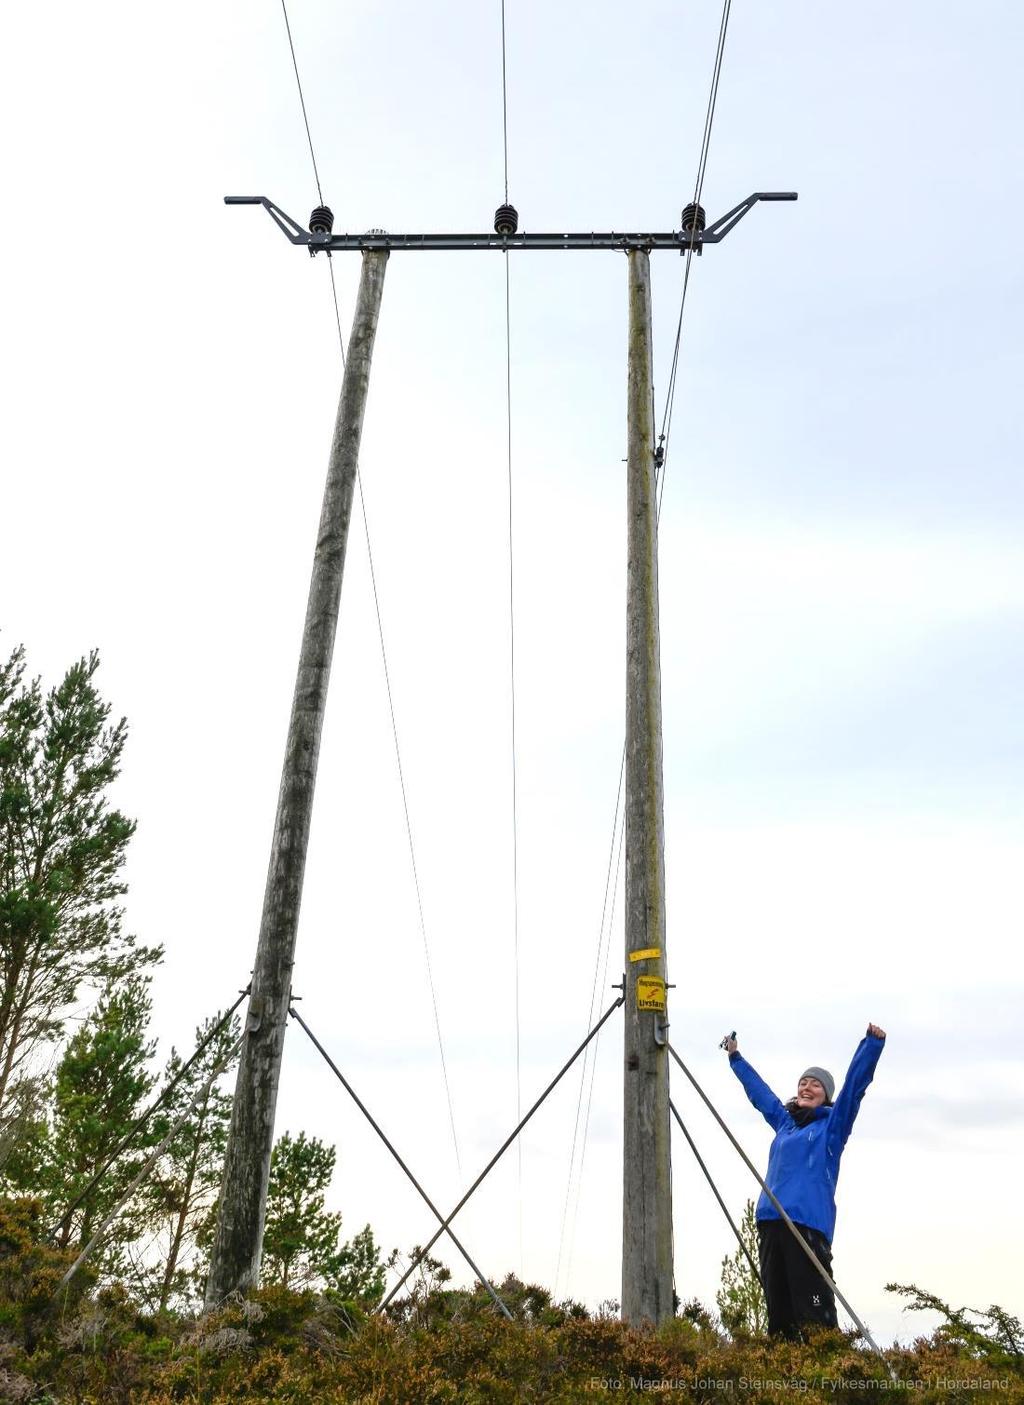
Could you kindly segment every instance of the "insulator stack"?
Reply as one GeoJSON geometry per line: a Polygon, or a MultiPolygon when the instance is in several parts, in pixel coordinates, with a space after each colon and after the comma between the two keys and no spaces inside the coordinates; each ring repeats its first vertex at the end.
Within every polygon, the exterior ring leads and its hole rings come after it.
{"type": "Polygon", "coordinates": [[[330,208],[326,206],[319,206],[312,211],[309,223],[310,232],[315,235],[324,236],[329,236],[333,230],[334,216],[330,208]]]}
{"type": "Polygon", "coordinates": [[[691,203],[683,208],[681,219],[681,231],[688,239],[692,239],[695,233],[698,237],[704,233],[706,225],[706,217],[704,208],[698,204],[691,203]]]}
{"type": "Polygon", "coordinates": [[[495,212],[494,225],[495,232],[501,236],[506,237],[516,234],[518,227],[518,213],[515,207],[509,204],[501,204],[495,212]]]}

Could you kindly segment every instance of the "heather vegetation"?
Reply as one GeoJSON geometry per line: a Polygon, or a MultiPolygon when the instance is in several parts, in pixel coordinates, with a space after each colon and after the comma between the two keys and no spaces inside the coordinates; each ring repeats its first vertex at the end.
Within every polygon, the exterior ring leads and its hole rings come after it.
{"type": "Polygon", "coordinates": [[[711,1402],[730,1397],[779,1403],[798,1396],[847,1402],[896,1392],[923,1403],[988,1394],[1004,1401],[1024,1401],[1024,1356],[1020,1324],[996,1308],[980,1315],[953,1308],[912,1287],[901,1288],[912,1307],[937,1309],[944,1321],[932,1335],[886,1350],[884,1361],[844,1332],[825,1332],[797,1344],[726,1329],[697,1303],[684,1304],[675,1320],[659,1331],[631,1330],[613,1316],[591,1315],[575,1303],[555,1304],[543,1289],[508,1276],[497,1286],[515,1321],[498,1317],[484,1290],[453,1290],[431,1264],[408,1296],[382,1316],[337,1292],[270,1286],[203,1317],[171,1310],[148,1311],[118,1282],[98,1286],[92,1272],[56,1290],[69,1253],[45,1242],[37,1201],[17,1200],[0,1205],[0,1398],[52,1405],[172,1405],[172,1401],[224,1405],[230,1402],[362,1402],[375,1405],[592,1401],[648,1395],[711,1402]]]}
{"type": "Polygon", "coordinates": [[[840,1401],[899,1390],[925,1402],[976,1392],[1024,1401],[1024,1340],[1019,1322],[1004,1310],[954,1308],[911,1285],[889,1285],[914,1310],[936,1313],[942,1324],[929,1335],[878,1356],[848,1333],[831,1331],[796,1343],[766,1338],[764,1303],[755,1272],[756,1231],[750,1202],[739,1224],[745,1247],[724,1259],[715,1314],[692,1302],[659,1331],[624,1327],[613,1303],[594,1313],[508,1275],[497,1286],[514,1319],[501,1318],[484,1288],[456,1289],[441,1262],[426,1255],[400,1297],[379,1312],[387,1266],[369,1225],[345,1239],[341,1215],[327,1206],[336,1150],[303,1133],[281,1135],[273,1149],[260,1288],[205,1315],[201,1310],[231,1103],[226,1086],[241,1034],[237,1016],[211,1011],[195,1032],[195,1059],[171,1049],[163,1059],[150,1031],[152,974],[163,955],[124,931],[122,864],[135,824],[110,804],[127,734],[96,689],[97,657],[80,660],[48,694],[26,672],[18,649],[0,667],[0,1319],[0,1399],[54,1405],[163,1405],[197,1402],[564,1402],[656,1393],[711,1402],[726,1393],[767,1402],[798,1394],[840,1401]]]}

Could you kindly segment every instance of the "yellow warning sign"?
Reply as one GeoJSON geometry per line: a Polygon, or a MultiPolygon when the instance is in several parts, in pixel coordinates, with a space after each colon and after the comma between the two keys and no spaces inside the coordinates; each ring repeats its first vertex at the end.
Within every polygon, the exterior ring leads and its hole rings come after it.
{"type": "Polygon", "coordinates": [[[658,959],[661,955],[661,948],[651,947],[630,952],[629,959],[632,962],[649,959],[658,959]]]}
{"type": "Polygon", "coordinates": [[[638,976],[636,983],[637,1010],[647,1010],[659,1012],[666,1012],[666,989],[664,979],[654,976],[638,976]]]}

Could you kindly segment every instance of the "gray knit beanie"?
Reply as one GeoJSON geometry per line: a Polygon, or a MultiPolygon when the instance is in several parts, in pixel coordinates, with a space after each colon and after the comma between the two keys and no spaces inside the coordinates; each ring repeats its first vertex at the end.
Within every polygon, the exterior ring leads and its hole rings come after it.
{"type": "Polygon", "coordinates": [[[805,1070],[801,1077],[810,1077],[819,1081],[825,1090],[826,1102],[831,1103],[833,1099],[835,1088],[834,1078],[826,1069],[812,1065],[805,1070]]]}

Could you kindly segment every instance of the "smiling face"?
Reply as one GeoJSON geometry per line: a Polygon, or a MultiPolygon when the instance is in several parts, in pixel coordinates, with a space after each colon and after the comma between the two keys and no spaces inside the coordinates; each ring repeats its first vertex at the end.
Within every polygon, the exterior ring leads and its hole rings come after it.
{"type": "Polygon", "coordinates": [[[822,1105],[826,1100],[825,1088],[818,1079],[808,1076],[799,1078],[796,1100],[799,1106],[805,1108],[814,1108],[822,1105]]]}

